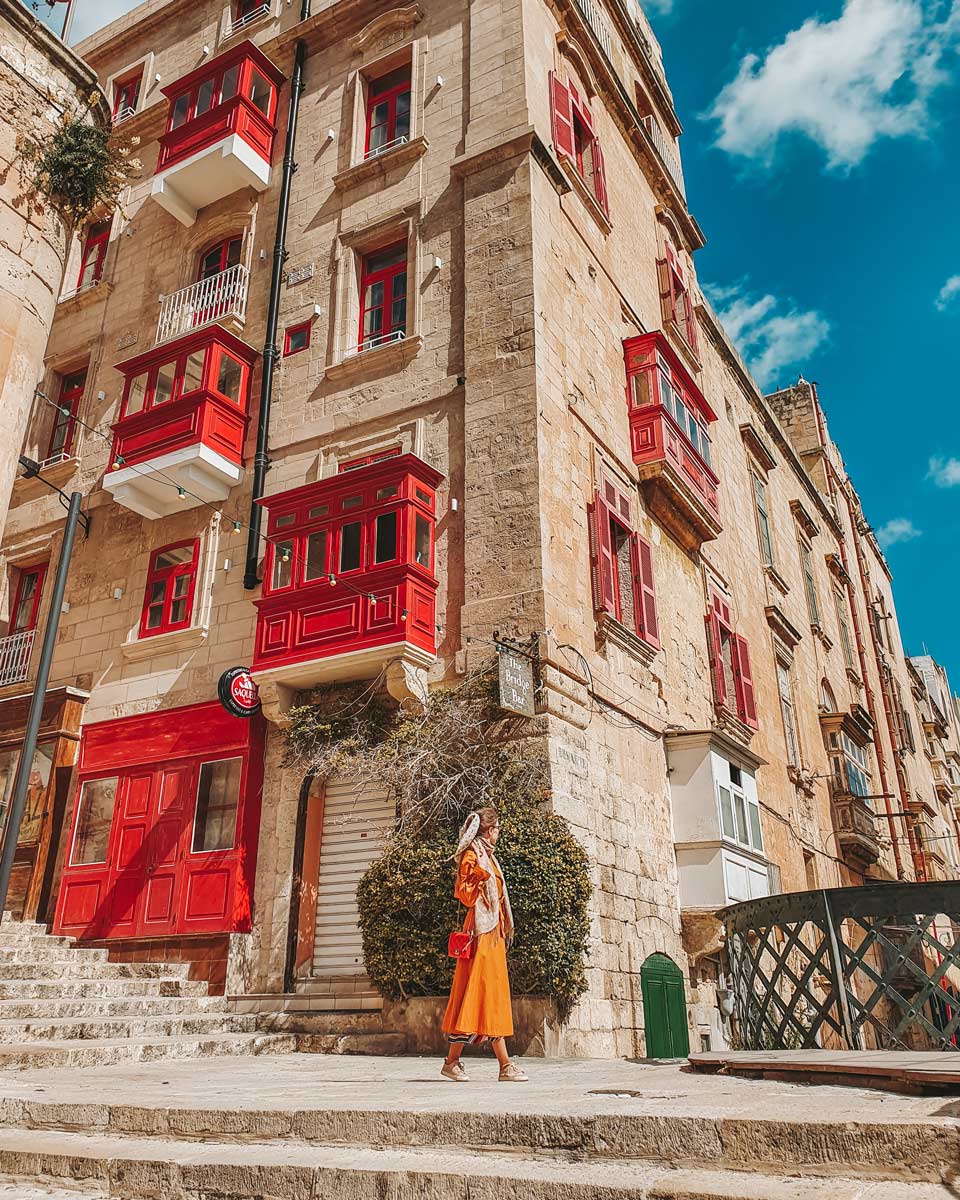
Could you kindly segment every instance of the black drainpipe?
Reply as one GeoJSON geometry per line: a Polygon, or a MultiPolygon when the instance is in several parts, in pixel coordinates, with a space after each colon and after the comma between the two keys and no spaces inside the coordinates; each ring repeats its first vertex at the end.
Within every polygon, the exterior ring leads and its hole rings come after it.
{"type": "MultiPolygon", "coordinates": [[[[294,158],[300,99],[303,86],[303,69],[306,53],[305,43],[297,40],[294,66],[291,78],[291,91],[277,222],[263,359],[263,366],[258,415],[257,442],[254,463],[246,563],[243,585],[248,590],[256,588],[260,581],[257,571],[261,536],[262,508],[256,501],[263,496],[266,476],[271,464],[268,454],[269,428],[275,366],[280,352],[276,343],[282,273],[287,254],[285,245],[292,177],[297,168],[294,158]]],[[[310,16],[310,0],[302,0],[301,21],[310,16]]]]}

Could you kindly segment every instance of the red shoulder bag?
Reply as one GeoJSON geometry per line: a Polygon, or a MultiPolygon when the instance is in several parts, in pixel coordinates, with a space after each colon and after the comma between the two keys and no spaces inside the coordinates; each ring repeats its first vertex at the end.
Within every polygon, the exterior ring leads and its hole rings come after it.
{"type": "Polygon", "coordinates": [[[467,959],[472,958],[474,937],[472,933],[460,931],[454,931],[449,935],[447,952],[449,957],[456,959],[467,959]]]}

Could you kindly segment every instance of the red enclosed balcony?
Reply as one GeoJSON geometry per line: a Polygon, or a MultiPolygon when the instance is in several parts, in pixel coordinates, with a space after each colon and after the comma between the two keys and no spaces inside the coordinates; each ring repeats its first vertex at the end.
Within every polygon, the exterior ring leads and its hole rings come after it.
{"type": "Polygon", "coordinates": [[[428,666],[436,658],[436,577],[434,569],[436,489],[443,476],[413,454],[394,454],[261,501],[269,512],[262,598],[255,603],[258,611],[253,672],[262,689],[265,681],[300,690],[323,682],[372,678],[393,661],[415,668],[428,666]]]}
{"type": "Polygon", "coordinates": [[[121,505],[153,520],[183,509],[223,501],[242,476],[242,448],[248,420],[250,379],[257,352],[231,333],[214,325],[160,346],[117,365],[125,380],[120,418],[114,425],[113,452],[103,485],[121,505]]]}
{"type": "Polygon", "coordinates": [[[262,192],[268,186],[275,135],[278,94],[283,76],[253,43],[246,41],[161,90],[170,102],[166,131],[160,140],[160,151],[151,193],[155,201],[186,226],[194,224],[199,210],[245,186],[262,192]]]}
{"type": "Polygon", "coordinates": [[[639,469],[641,484],[651,513],[685,549],[696,549],[705,541],[715,539],[721,531],[718,495],[718,479],[712,468],[709,427],[717,418],[681,361],[660,331],[624,340],[632,456],[639,469]]]}

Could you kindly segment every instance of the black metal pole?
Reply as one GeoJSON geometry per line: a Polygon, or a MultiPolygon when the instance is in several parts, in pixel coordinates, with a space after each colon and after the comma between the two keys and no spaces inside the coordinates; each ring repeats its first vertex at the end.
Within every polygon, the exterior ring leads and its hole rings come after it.
{"type": "Polygon", "coordinates": [[[58,629],[66,582],[80,511],[82,494],[74,491],[70,497],[63,537],[43,640],[34,691],[32,697],[5,830],[0,868],[0,921],[4,912],[15,853],[24,811],[29,782],[58,629]]]}
{"type": "Polygon", "coordinates": [[[257,571],[259,557],[262,507],[256,502],[263,496],[266,476],[270,463],[268,452],[270,418],[275,368],[279,352],[277,344],[277,330],[283,267],[287,257],[286,237],[292,177],[296,169],[295,148],[306,45],[299,40],[296,45],[295,65],[291,79],[291,90],[274,249],[260,392],[256,449],[254,459],[247,551],[243,587],[248,590],[255,588],[260,581],[257,571]]]}

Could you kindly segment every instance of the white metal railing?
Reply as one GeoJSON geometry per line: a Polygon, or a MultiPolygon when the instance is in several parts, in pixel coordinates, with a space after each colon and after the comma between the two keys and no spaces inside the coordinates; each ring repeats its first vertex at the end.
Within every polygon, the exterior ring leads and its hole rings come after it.
{"type": "Polygon", "coordinates": [[[608,60],[612,62],[612,41],[610,29],[598,6],[591,0],[576,0],[577,7],[593,31],[601,45],[608,60]]]}
{"type": "Polygon", "coordinates": [[[242,17],[231,21],[230,25],[225,37],[232,37],[257,21],[269,15],[271,10],[271,0],[267,0],[242,17]]]}
{"type": "Polygon", "coordinates": [[[369,337],[363,340],[358,346],[347,351],[344,357],[353,357],[384,345],[403,340],[407,337],[404,329],[398,329],[388,333],[369,337]]]}
{"type": "Polygon", "coordinates": [[[195,329],[231,317],[244,321],[248,290],[248,271],[243,265],[237,264],[224,271],[168,295],[161,296],[161,304],[156,337],[156,345],[195,329]]]}
{"type": "Polygon", "coordinates": [[[664,133],[659,123],[654,116],[650,114],[642,118],[643,124],[651,140],[658,155],[681,194],[685,196],[685,188],[681,164],[673,146],[664,133]]]}
{"type": "Polygon", "coordinates": [[[36,631],[32,629],[10,635],[0,640],[0,687],[24,681],[27,676],[30,658],[36,631]]]}
{"type": "Polygon", "coordinates": [[[136,109],[132,106],[127,105],[120,108],[113,116],[113,125],[115,126],[128,119],[136,114],[136,109]]]}
{"type": "Polygon", "coordinates": [[[400,145],[408,144],[408,139],[405,135],[401,135],[396,138],[377,147],[368,149],[365,155],[365,161],[372,159],[400,145]]]}

